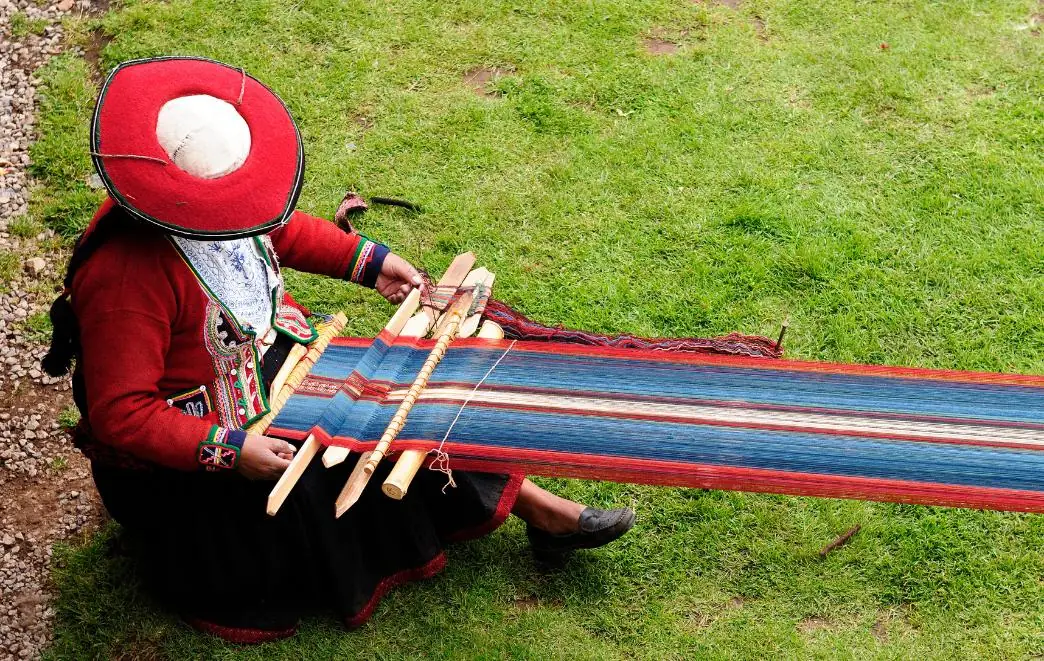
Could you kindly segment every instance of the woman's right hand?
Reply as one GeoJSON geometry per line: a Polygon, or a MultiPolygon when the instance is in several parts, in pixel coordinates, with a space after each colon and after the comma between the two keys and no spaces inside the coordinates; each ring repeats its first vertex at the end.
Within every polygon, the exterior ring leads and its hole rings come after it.
{"type": "Polygon", "coordinates": [[[253,480],[277,480],[289,465],[295,451],[295,447],[283,440],[255,434],[248,434],[239,454],[238,470],[246,477],[253,480]]]}

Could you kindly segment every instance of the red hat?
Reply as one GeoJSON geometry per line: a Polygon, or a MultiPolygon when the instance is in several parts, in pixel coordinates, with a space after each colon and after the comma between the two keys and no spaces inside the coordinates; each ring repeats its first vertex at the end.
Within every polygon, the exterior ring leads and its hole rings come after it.
{"type": "Polygon", "coordinates": [[[91,128],[90,146],[95,167],[113,199],[132,215],[160,226],[174,234],[196,238],[228,239],[261,234],[286,221],[294,210],[302,185],[304,158],[300,134],[284,103],[267,87],[240,69],[207,59],[191,57],[162,57],[128,61],[113,70],[101,89],[91,128]]]}

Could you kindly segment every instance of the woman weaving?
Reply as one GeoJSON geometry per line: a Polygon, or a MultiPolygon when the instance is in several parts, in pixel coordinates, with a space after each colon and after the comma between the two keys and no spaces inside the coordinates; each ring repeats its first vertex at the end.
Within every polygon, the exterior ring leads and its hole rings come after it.
{"type": "Polygon", "coordinates": [[[436,474],[418,475],[408,498],[398,502],[369,489],[349,513],[337,520],[330,505],[347,476],[349,463],[328,470],[314,461],[275,518],[263,512],[270,485],[288,465],[296,448],[284,441],[243,431],[268,410],[268,390],[291,346],[313,340],[315,327],[282,287],[282,266],[344,279],[373,288],[394,304],[422,282],[415,268],[380,244],[293,209],[302,184],[303,156],[299,132],[279,97],[241,70],[196,58],[163,58],[125,63],[104,84],[90,131],[93,160],[109,194],[71,256],[63,294],[53,305],[54,338],[44,365],[52,375],[66,372],[75,358],[74,397],[82,416],[76,442],[91,459],[94,478],[107,510],[142,543],[143,559],[153,590],[195,626],[233,641],[252,642],[292,635],[301,612],[332,607],[349,626],[362,625],[388,587],[435,574],[444,566],[443,545],[489,533],[512,512],[525,520],[534,552],[548,557],[608,543],[633,526],[633,511],[589,509],[544,491],[520,475],[455,474],[457,488],[441,493],[444,480],[436,474]]]}

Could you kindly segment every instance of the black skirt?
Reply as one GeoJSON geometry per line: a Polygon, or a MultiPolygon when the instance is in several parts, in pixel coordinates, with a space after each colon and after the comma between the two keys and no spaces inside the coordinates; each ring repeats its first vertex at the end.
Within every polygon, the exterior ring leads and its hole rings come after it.
{"type": "Polygon", "coordinates": [[[301,614],[332,609],[350,628],[364,624],[387,589],[405,582],[427,578],[439,572],[445,564],[444,545],[486,534],[506,520],[524,477],[455,472],[456,487],[443,490],[445,475],[422,469],[401,502],[387,497],[378,488],[390,469],[390,462],[383,462],[357,504],[337,520],[333,504],[358,456],[353,454],[346,463],[327,469],[316,459],[307,469],[275,517],[265,514],[265,504],[274,482],[253,482],[236,473],[192,473],[161,469],[142,471],[93,465],[94,478],[107,511],[139,541],[147,583],[155,595],[197,627],[238,642],[254,642],[292,635],[301,614]]]}

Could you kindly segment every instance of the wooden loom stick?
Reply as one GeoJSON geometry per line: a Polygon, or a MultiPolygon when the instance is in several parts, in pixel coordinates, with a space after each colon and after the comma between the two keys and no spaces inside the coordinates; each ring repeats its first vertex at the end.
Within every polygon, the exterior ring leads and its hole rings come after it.
{"type": "MultiPolygon", "coordinates": [[[[356,503],[369,480],[371,475],[362,470],[371,456],[370,452],[361,453],[357,463],[335,503],[336,516],[339,517],[356,503]]],[[[436,288],[458,288],[468,276],[476,259],[474,253],[466,252],[455,257],[436,285],[436,288]]],[[[421,311],[414,315],[398,333],[405,337],[422,337],[427,334],[431,326],[441,313],[430,306],[424,306],[421,311]]],[[[346,448],[336,447],[328,447],[322,460],[327,467],[344,461],[349,454],[346,448]],[[326,460],[330,456],[330,463],[326,460]]]]}
{"type": "Polygon", "coordinates": [[[274,516],[278,511],[312,459],[318,452],[321,445],[312,434],[309,434],[305,441],[298,450],[290,464],[284,471],[270,493],[268,498],[266,511],[269,516],[274,516]]]}
{"type": "Polygon", "coordinates": [[[453,305],[444,320],[435,345],[412,384],[403,401],[394,415],[377,445],[364,465],[364,472],[371,476],[380,461],[389,449],[391,443],[397,436],[403,427],[410,411],[426,385],[432,373],[445,354],[450,343],[454,338],[464,317],[468,312],[473,297],[472,292],[464,292],[453,305]]]}
{"type": "MultiPolygon", "coordinates": [[[[382,491],[388,496],[399,501],[405,496],[412,481],[427,457],[428,453],[420,450],[406,450],[401,453],[390,473],[382,485],[382,491]]],[[[490,289],[496,276],[482,267],[471,272],[463,284],[467,286],[470,280],[475,285],[490,289]]],[[[461,325],[458,334],[460,338],[468,337],[473,334],[482,316],[481,309],[467,317],[461,325]]],[[[501,328],[501,338],[503,333],[501,328]]]]}
{"type": "Polygon", "coordinates": [[[369,476],[363,470],[372,452],[364,452],[360,456],[358,461],[335,502],[335,518],[339,518],[353,506],[358,500],[369,481],[369,476]]]}
{"type": "MultiPolygon", "coordinates": [[[[420,296],[420,289],[414,289],[401,304],[385,326],[383,331],[397,337],[404,326],[419,306],[420,296]]],[[[349,449],[339,446],[328,446],[324,453],[322,460],[324,465],[328,468],[344,461],[350,453],[349,449]]]]}
{"type": "MultiPolygon", "coordinates": [[[[286,402],[310,371],[330,342],[345,326],[348,318],[342,313],[338,313],[332,322],[321,331],[318,338],[309,346],[308,352],[294,368],[277,397],[272,403],[270,413],[257,424],[264,422],[265,431],[286,402]]],[[[310,433],[278,481],[269,496],[266,512],[270,515],[275,515],[321,446],[322,445],[310,433]]],[[[389,324],[397,323],[401,327],[413,312],[419,303],[419,291],[414,290],[401,304],[389,324]]]]}

